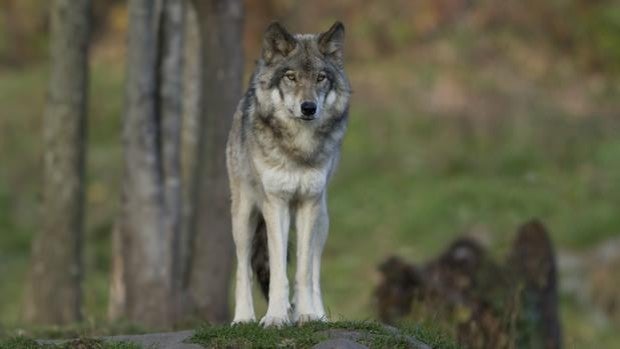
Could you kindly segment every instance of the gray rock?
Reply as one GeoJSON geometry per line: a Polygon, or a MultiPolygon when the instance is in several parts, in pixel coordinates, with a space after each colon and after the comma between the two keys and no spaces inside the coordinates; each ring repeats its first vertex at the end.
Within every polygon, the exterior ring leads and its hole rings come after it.
{"type": "MultiPolygon", "coordinates": [[[[204,349],[202,346],[190,343],[183,343],[193,335],[194,331],[181,331],[179,332],[153,333],[138,335],[124,335],[105,337],[101,337],[102,340],[110,342],[129,342],[139,344],[142,348],[155,349],[204,349]]],[[[38,342],[42,344],[60,344],[72,341],[70,340],[39,340],[38,342]]]]}
{"type": "Polygon", "coordinates": [[[368,349],[368,347],[366,346],[345,338],[336,338],[334,339],[329,339],[319,343],[312,347],[312,349],[368,349]]]}
{"type": "MultiPolygon", "coordinates": [[[[356,348],[369,348],[357,342],[372,335],[363,332],[339,329],[331,329],[321,332],[329,338],[329,339],[314,346],[313,349],[339,348],[351,349],[356,348]]],[[[399,336],[400,337],[408,342],[408,347],[414,349],[432,349],[431,347],[415,338],[414,337],[402,335],[397,328],[385,325],[384,328],[395,336],[399,336]]]]}
{"type": "Polygon", "coordinates": [[[367,335],[356,331],[341,329],[328,329],[320,333],[326,336],[330,339],[347,339],[356,342],[367,335]]]}

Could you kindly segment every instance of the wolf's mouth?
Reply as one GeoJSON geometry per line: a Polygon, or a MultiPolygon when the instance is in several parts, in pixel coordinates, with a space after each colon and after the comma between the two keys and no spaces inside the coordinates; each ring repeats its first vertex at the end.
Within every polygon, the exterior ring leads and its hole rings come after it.
{"type": "Polygon", "coordinates": [[[308,116],[304,115],[300,117],[299,118],[305,121],[311,121],[316,119],[316,117],[314,116],[308,116]]]}

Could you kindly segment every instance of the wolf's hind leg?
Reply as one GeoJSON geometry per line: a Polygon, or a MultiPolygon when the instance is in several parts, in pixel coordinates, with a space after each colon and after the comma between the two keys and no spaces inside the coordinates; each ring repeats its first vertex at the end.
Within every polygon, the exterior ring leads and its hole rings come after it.
{"type": "Polygon", "coordinates": [[[252,292],[252,270],[250,264],[251,252],[253,239],[258,219],[257,215],[249,199],[243,197],[242,193],[238,192],[233,194],[232,207],[232,222],[233,238],[235,243],[237,260],[236,285],[235,292],[235,313],[233,323],[238,323],[251,322],[256,320],[254,310],[252,292]]]}

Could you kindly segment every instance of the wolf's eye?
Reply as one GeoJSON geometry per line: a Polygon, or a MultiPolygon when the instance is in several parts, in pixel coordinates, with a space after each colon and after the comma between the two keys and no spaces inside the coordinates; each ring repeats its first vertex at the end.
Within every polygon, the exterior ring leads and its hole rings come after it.
{"type": "Polygon", "coordinates": [[[292,72],[287,72],[285,75],[287,79],[291,81],[295,81],[296,79],[296,77],[294,73],[292,72]]]}
{"type": "Polygon", "coordinates": [[[317,82],[319,82],[323,81],[326,77],[327,76],[323,73],[319,73],[317,77],[317,82]]]}

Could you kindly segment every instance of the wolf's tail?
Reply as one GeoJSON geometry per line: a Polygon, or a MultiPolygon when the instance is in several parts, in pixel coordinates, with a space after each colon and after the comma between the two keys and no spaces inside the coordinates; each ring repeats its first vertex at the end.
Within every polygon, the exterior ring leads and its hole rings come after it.
{"type": "Polygon", "coordinates": [[[252,247],[251,264],[253,271],[254,271],[264,297],[268,300],[270,276],[268,246],[267,231],[264,219],[261,214],[259,219],[253,241],[252,247]]]}

